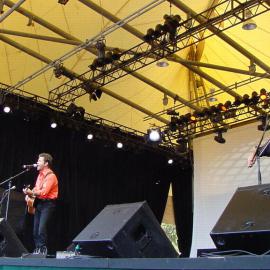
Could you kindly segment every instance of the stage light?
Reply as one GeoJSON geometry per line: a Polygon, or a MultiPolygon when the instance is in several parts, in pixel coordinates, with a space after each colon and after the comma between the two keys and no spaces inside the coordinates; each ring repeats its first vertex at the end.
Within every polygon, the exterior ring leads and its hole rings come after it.
{"type": "Polygon", "coordinates": [[[243,97],[242,101],[245,105],[249,105],[251,102],[251,100],[248,94],[244,94],[243,97]]]}
{"type": "Polygon", "coordinates": [[[159,37],[163,35],[164,33],[165,35],[164,26],[160,24],[158,24],[157,26],[156,24],[154,35],[157,37],[159,37]]]}
{"type": "Polygon", "coordinates": [[[90,131],[87,135],[87,139],[90,140],[91,140],[95,137],[94,136],[90,131]]]}
{"type": "Polygon", "coordinates": [[[51,128],[55,129],[57,127],[57,123],[53,118],[50,123],[51,128]]]}
{"type": "Polygon", "coordinates": [[[220,111],[226,112],[227,110],[227,108],[224,104],[220,103],[217,105],[217,109],[220,111]]]}
{"type": "Polygon", "coordinates": [[[244,17],[245,21],[243,22],[242,29],[247,30],[253,30],[257,28],[256,22],[251,18],[252,16],[252,14],[250,10],[249,9],[245,9],[247,10],[244,10],[244,17]]]}
{"type": "Polygon", "coordinates": [[[236,97],[234,103],[233,102],[234,106],[236,106],[237,107],[241,105],[242,104],[242,100],[241,97],[236,97]]]}
{"type": "Polygon", "coordinates": [[[162,59],[156,62],[156,65],[159,67],[165,67],[169,66],[169,65],[168,61],[164,58],[165,59],[162,59]]]}
{"type": "Polygon", "coordinates": [[[11,107],[10,106],[6,104],[5,106],[4,104],[3,111],[6,113],[10,113],[11,111],[11,107]]]}
{"type": "Polygon", "coordinates": [[[266,100],[267,98],[267,93],[265,89],[263,87],[260,91],[260,99],[262,100],[266,100]]]}
{"type": "Polygon", "coordinates": [[[93,98],[94,101],[96,101],[101,98],[103,92],[101,91],[103,90],[97,89],[95,90],[91,93],[90,94],[90,102],[93,98]]]}
{"type": "Polygon", "coordinates": [[[169,158],[171,159],[168,159],[167,163],[168,161],[168,164],[171,164],[169,165],[173,164],[174,160],[173,162],[173,159],[169,158]]]}
{"type": "Polygon", "coordinates": [[[150,42],[154,40],[156,36],[155,35],[155,30],[153,28],[149,28],[151,29],[148,29],[146,35],[143,37],[144,41],[149,43],[150,42]]]}
{"type": "Polygon", "coordinates": [[[254,92],[253,90],[252,95],[250,99],[251,101],[254,105],[258,103],[260,98],[257,92],[255,90],[254,92]]]}
{"type": "Polygon", "coordinates": [[[148,129],[147,132],[148,137],[149,141],[154,142],[160,142],[162,139],[162,134],[159,128],[150,128],[152,129],[148,129]]]}
{"type": "Polygon", "coordinates": [[[167,111],[167,115],[176,116],[180,115],[179,114],[179,112],[176,112],[176,111],[172,109],[168,109],[167,111]]]}
{"type": "Polygon", "coordinates": [[[174,41],[176,36],[177,28],[180,24],[181,18],[179,15],[169,15],[165,14],[163,17],[165,21],[163,25],[164,32],[165,32],[169,33],[169,39],[170,41],[174,41]]]}
{"type": "Polygon", "coordinates": [[[223,137],[222,133],[227,131],[225,130],[217,130],[217,136],[214,137],[214,140],[219,143],[222,144],[224,144],[226,141],[223,137]]]}
{"type": "Polygon", "coordinates": [[[116,146],[117,146],[118,149],[122,149],[123,147],[123,143],[119,142],[118,142],[116,146]]]}
{"type": "Polygon", "coordinates": [[[190,121],[192,122],[196,122],[197,120],[197,118],[194,114],[190,116],[190,121]]]}
{"type": "Polygon", "coordinates": [[[270,127],[268,124],[266,128],[266,116],[263,115],[258,118],[261,120],[261,124],[257,126],[257,129],[260,131],[269,130],[270,128],[270,127]]]}
{"type": "Polygon", "coordinates": [[[59,5],[60,4],[65,5],[67,4],[69,0],[58,0],[59,5]]]}
{"type": "Polygon", "coordinates": [[[82,119],[84,118],[85,110],[83,107],[76,106],[73,102],[67,107],[66,113],[68,117],[72,117],[78,120],[82,119]]]}

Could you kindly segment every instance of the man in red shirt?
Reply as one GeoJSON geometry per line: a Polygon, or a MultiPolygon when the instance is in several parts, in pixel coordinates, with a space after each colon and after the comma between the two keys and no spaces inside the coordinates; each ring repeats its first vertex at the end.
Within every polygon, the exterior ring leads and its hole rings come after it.
{"type": "Polygon", "coordinates": [[[47,254],[47,242],[48,236],[47,232],[48,228],[48,224],[53,213],[55,209],[56,204],[56,200],[58,197],[58,180],[51,168],[53,158],[50,154],[46,153],[42,153],[38,155],[37,168],[39,172],[36,182],[35,186],[32,190],[27,188],[22,191],[27,195],[36,199],[34,204],[35,208],[34,223],[33,235],[36,249],[35,248],[34,253],[38,253],[47,254]]]}

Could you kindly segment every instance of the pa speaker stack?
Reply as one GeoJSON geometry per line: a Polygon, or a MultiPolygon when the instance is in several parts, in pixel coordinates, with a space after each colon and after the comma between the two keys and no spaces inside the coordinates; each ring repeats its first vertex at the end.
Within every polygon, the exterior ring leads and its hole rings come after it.
{"type": "Polygon", "coordinates": [[[178,257],[178,255],[171,243],[160,226],[150,208],[146,202],[140,202],[138,203],[111,205],[106,206],[96,217],[93,221],[88,224],[85,228],[73,241],[74,245],[76,245],[81,254],[102,257],[117,258],[140,258],[144,257],[149,258],[171,258],[178,257]]]}
{"type": "Polygon", "coordinates": [[[216,246],[220,250],[239,250],[251,252],[258,254],[264,253],[270,250],[270,184],[262,184],[264,185],[259,185],[243,187],[238,188],[214,227],[210,234],[216,246]]]}

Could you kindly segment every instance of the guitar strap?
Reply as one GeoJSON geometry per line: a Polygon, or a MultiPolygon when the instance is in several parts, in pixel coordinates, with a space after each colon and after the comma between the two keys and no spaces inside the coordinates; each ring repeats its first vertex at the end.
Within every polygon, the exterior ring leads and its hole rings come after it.
{"type": "Polygon", "coordinates": [[[54,172],[51,171],[47,172],[47,173],[44,177],[41,187],[42,189],[43,187],[43,185],[46,181],[47,176],[51,174],[54,174],[52,173],[54,172]]]}

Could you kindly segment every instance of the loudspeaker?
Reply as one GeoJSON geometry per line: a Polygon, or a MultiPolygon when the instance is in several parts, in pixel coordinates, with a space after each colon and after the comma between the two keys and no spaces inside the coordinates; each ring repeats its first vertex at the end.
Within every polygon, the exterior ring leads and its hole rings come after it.
{"type": "Polygon", "coordinates": [[[26,248],[23,245],[9,224],[4,218],[0,218],[0,254],[1,256],[10,257],[20,257],[23,253],[27,253],[28,252],[26,248]]]}
{"type": "Polygon", "coordinates": [[[259,185],[243,187],[238,188],[214,227],[210,234],[217,248],[221,250],[242,250],[260,254],[270,250],[270,184],[262,184],[264,185],[259,185]]]}
{"type": "Polygon", "coordinates": [[[169,258],[178,257],[178,255],[171,243],[160,226],[150,208],[146,202],[139,202],[137,203],[123,204],[106,206],[96,217],[93,221],[88,224],[85,228],[72,242],[76,245],[76,250],[82,254],[101,257],[120,258],[139,258],[143,257],[152,258],[169,258]]]}

